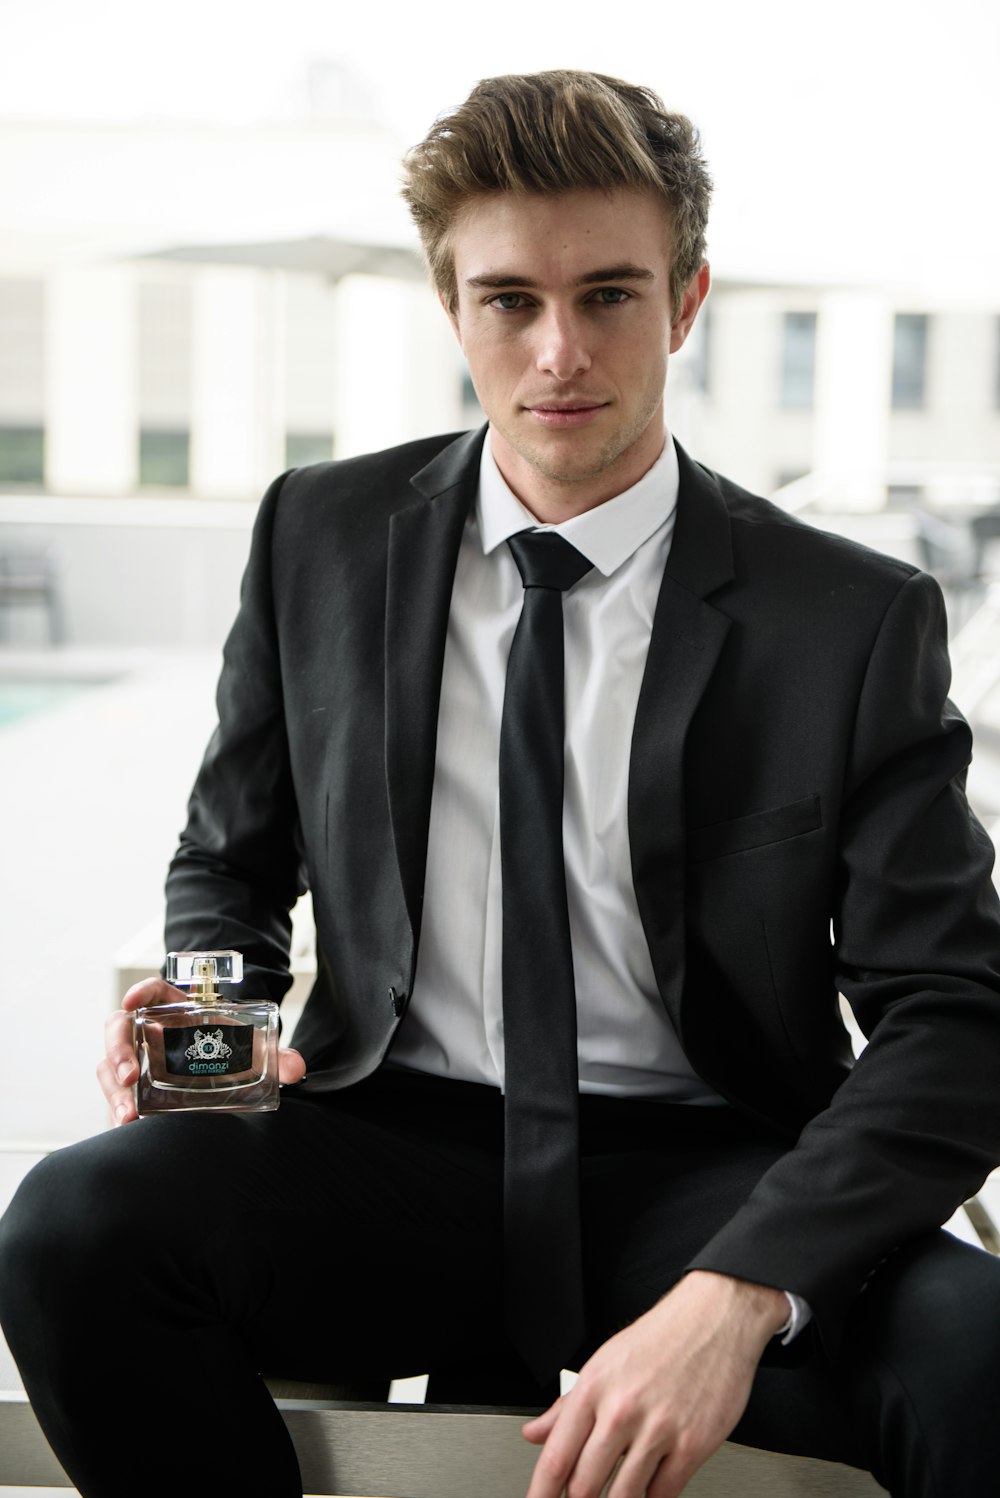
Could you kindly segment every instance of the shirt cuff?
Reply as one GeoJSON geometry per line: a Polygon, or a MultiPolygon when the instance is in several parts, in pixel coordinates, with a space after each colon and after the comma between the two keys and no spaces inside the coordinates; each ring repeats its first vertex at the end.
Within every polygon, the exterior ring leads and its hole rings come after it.
{"type": "Polygon", "coordinates": [[[792,1292],[784,1291],[789,1307],[789,1316],[785,1323],[777,1331],[775,1335],[781,1337],[783,1346],[789,1345],[800,1333],[812,1318],[812,1311],[808,1304],[803,1298],[792,1292]]]}

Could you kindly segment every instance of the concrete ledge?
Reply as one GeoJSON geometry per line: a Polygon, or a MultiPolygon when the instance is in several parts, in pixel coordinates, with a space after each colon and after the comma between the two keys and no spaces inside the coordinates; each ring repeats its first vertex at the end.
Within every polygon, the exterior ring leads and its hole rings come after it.
{"type": "MultiPolygon", "coordinates": [[[[279,1398],[278,1404],[296,1446],[306,1493],[349,1498],[467,1498],[472,1490],[480,1498],[524,1498],[537,1453],[519,1434],[528,1412],[449,1406],[407,1406],[279,1398]]],[[[847,1467],[809,1459],[783,1456],[726,1443],[687,1485],[689,1498],[877,1498],[884,1491],[870,1476],[847,1467]]],[[[71,1487],[69,1480],[50,1451],[24,1394],[0,1394],[0,1485],[28,1487],[71,1487]]]]}
{"type": "Polygon", "coordinates": [[[26,1396],[23,1392],[0,1392],[0,1486],[49,1487],[70,1487],[69,1481],[42,1434],[26,1396]]]}

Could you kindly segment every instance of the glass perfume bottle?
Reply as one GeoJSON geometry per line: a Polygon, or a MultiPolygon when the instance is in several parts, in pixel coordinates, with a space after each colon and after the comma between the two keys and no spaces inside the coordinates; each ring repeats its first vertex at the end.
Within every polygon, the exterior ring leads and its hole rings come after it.
{"type": "Polygon", "coordinates": [[[273,1002],[224,1000],[217,985],[242,982],[243,956],[237,951],[169,952],[165,972],[168,982],[191,991],[177,1002],[139,1008],[134,1015],[134,1031],[141,1072],[137,1086],[137,1110],[140,1115],[179,1110],[218,1109],[233,1111],[269,1111],[278,1108],[278,1007],[273,1002]]]}

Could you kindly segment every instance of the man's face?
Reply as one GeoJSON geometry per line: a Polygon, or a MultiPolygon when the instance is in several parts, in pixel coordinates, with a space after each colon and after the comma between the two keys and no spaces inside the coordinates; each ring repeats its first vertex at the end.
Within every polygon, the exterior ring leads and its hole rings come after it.
{"type": "Polygon", "coordinates": [[[663,202],[644,192],[580,190],[557,196],[495,193],[474,199],[461,213],[451,235],[459,300],[452,318],[481,403],[491,423],[494,455],[505,478],[529,509],[579,513],[623,491],[642,476],[657,458],[664,442],[663,400],[668,356],[683,344],[708,285],[707,266],[692,284],[676,317],[672,316],[669,291],[669,231],[663,202]]]}

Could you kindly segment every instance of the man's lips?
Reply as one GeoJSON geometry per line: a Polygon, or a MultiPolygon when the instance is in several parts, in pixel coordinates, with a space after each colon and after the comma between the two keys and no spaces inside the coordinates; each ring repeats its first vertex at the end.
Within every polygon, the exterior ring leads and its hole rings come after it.
{"type": "Polygon", "coordinates": [[[545,426],[554,427],[571,427],[584,425],[593,419],[608,405],[608,402],[581,401],[543,402],[527,405],[526,409],[531,416],[545,426]]]}

